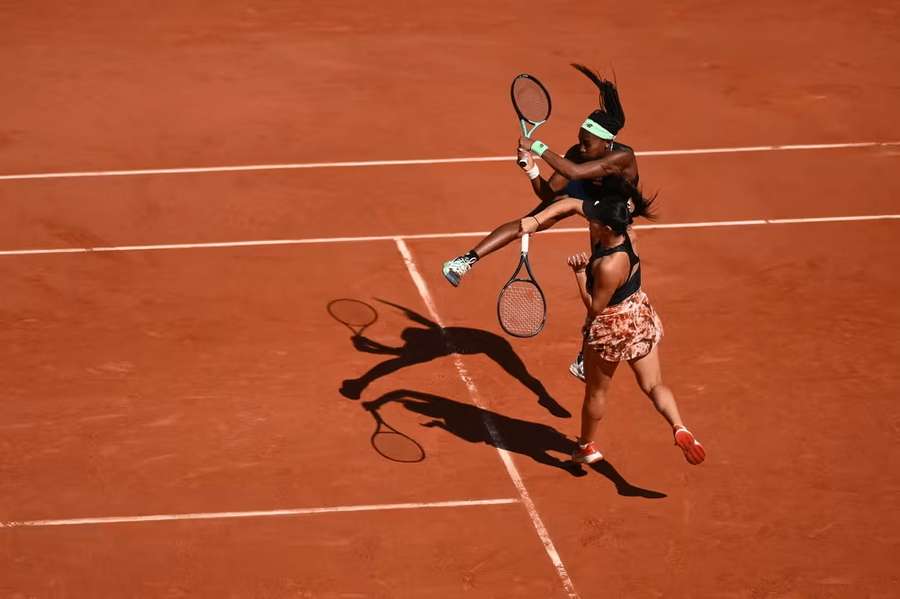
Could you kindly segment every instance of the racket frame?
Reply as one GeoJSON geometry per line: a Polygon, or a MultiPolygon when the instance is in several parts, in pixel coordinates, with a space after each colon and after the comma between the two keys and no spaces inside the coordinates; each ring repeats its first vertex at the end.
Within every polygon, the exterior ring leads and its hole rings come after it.
{"type": "Polygon", "coordinates": [[[543,329],[546,323],[547,311],[547,305],[546,298],[541,288],[531,270],[528,255],[530,234],[524,234],[522,237],[520,259],[517,267],[513,274],[500,291],[498,295],[497,306],[497,313],[498,321],[502,329],[509,335],[519,338],[529,338],[538,335],[543,329]],[[508,330],[503,321],[500,310],[501,300],[506,289],[515,282],[527,282],[533,284],[537,290],[542,300],[543,310],[542,319],[540,325],[535,332],[529,335],[524,335],[508,330]],[[520,278],[518,276],[524,265],[529,278],[520,278]]]}
{"type": "MultiPolygon", "coordinates": [[[[531,139],[536,129],[546,122],[549,118],[552,110],[552,101],[549,93],[545,86],[535,77],[527,73],[523,73],[516,76],[513,80],[510,89],[510,93],[511,99],[514,109],[519,117],[521,127],[524,137],[531,139]],[[538,121],[533,121],[524,116],[517,105],[515,94],[515,88],[516,82],[520,79],[527,79],[537,84],[546,97],[548,106],[546,117],[542,120],[538,121]],[[529,131],[528,124],[533,125],[529,131]]],[[[522,167],[526,166],[527,162],[521,159],[517,163],[522,167]]]]}
{"type": "Polygon", "coordinates": [[[424,449],[420,443],[408,435],[398,430],[385,421],[377,408],[366,408],[372,415],[376,422],[376,428],[370,438],[370,444],[376,453],[389,460],[400,463],[416,463],[421,462],[427,457],[424,449]],[[412,460],[402,459],[389,455],[380,449],[375,439],[382,434],[397,435],[405,439],[418,449],[419,457],[412,460]]]}
{"type": "Polygon", "coordinates": [[[377,310],[366,302],[352,298],[338,298],[329,302],[326,307],[327,311],[332,318],[349,329],[354,337],[362,336],[362,331],[378,321],[378,314],[377,310]],[[338,304],[343,302],[360,305],[365,307],[371,313],[371,317],[366,323],[350,322],[344,318],[335,307],[338,304]]]}

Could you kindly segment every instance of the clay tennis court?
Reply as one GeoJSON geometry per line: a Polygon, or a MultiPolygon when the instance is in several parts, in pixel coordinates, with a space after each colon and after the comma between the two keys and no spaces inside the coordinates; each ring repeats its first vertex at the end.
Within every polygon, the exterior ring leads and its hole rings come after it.
{"type": "Polygon", "coordinates": [[[561,597],[893,597],[900,593],[898,491],[900,293],[900,123],[898,8],[889,2],[721,3],[373,3],[0,3],[0,164],[1,388],[0,417],[0,597],[255,597],[278,598],[561,597]],[[532,265],[550,304],[547,325],[538,338],[519,340],[501,334],[494,302],[519,257],[512,246],[481,262],[458,289],[446,284],[439,268],[498,224],[526,213],[535,201],[513,158],[519,128],[509,103],[507,82],[521,70],[539,75],[554,96],[554,114],[540,136],[552,147],[568,147],[597,97],[591,85],[567,65],[573,60],[616,73],[628,120],[620,139],[636,148],[644,190],[660,192],[660,222],[639,228],[645,287],[666,324],[662,366],[684,416],[710,453],[703,465],[691,468],[626,368],[617,375],[601,436],[606,462],[576,469],[569,462],[584,386],[568,373],[584,313],[565,257],[588,246],[584,222],[573,219],[532,239],[532,265]],[[407,464],[384,458],[369,443],[376,424],[365,402],[377,402],[383,419],[421,445],[425,459],[407,464]],[[326,308],[341,297],[364,303],[378,311],[361,347],[326,308]],[[572,418],[550,413],[547,395],[572,418]],[[360,399],[340,393],[353,380],[360,399]]]}

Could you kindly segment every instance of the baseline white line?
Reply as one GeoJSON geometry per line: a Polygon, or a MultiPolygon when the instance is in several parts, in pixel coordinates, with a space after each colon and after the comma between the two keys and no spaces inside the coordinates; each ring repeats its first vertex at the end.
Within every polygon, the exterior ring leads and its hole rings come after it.
{"type": "Polygon", "coordinates": [[[137,516],[58,519],[0,522],[0,528],[63,526],[99,524],[221,519],[250,518],[304,515],[312,514],[421,509],[482,506],[512,504],[520,502],[517,498],[473,500],[418,503],[379,504],[288,509],[254,511],[168,514],[137,516]]]}
{"type": "MultiPolygon", "coordinates": [[[[270,246],[371,242],[378,241],[442,239],[483,237],[487,235],[488,231],[398,235],[320,238],[283,239],[197,243],[115,246],[9,250],[0,250],[0,256],[89,253],[197,249],[270,246]]],[[[635,225],[637,230],[706,228],[776,224],[788,224],[896,220],[900,219],[900,214],[888,214],[884,215],[869,215],[780,219],[764,219],[635,225]]],[[[587,227],[562,227],[542,231],[539,235],[554,234],[584,233],[587,227]]]]}
{"type": "Polygon", "coordinates": [[[786,224],[809,223],[851,222],[857,221],[884,220],[900,219],[900,215],[864,215],[860,216],[824,217],[796,218],[774,219],[767,219],[766,223],[773,224],[786,224]]]}
{"type": "MultiPolygon", "coordinates": [[[[489,157],[468,157],[425,159],[387,160],[299,163],[286,163],[222,166],[119,170],[79,171],[0,175],[0,181],[68,178],[133,176],[262,171],[338,168],[397,166],[472,163],[513,161],[516,156],[491,156],[489,157]]],[[[635,156],[665,156],[719,154],[754,152],[817,150],[863,148],[896,146],[900,145],[898,141],[889,142],[858,142],[819,144],[798,144],[665,150],[637,151],[635,156]]]]}
{"type": "Polygon", "coordinates": [[[569,597],[573,599],[578,599],[577,593],[558,552],[555,547],[518,470],[505,446],[501,436],[487,410],[487,406],[482,399],[475,383],[465,366],[451,339],[443,332],[444,324],[433,300],[426,282],[419,272],[413,257],[404,239],[398,237],[394,240],[409,273],[433,321],[441,327],[445,344],[453,357],[453,361],[459,377],[466,386],[473,404],[481,410],[482,420],[507,471],[532,522],[533,526],[569,597]]]}

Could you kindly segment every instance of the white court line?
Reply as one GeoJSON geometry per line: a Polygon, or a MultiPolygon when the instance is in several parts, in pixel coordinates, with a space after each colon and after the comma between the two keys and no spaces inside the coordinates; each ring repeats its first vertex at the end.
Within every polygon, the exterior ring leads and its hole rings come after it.
{"type": "Polygon", "coordinates": [[[465,366],[460,355],[451,341],[443,331],[444,325],[425,281],[419,272],[413,257],[405,241],[397,236],[394,241],[405,263],[409,273],[433,321],[441,327],[447,349],[451,352],[458,375],[467,388],[473,404],[481,410],[482,420],[503,463],[509,476],[517,490],[520,500],[531,519],[534,528],[568,595],[572,599],[578,599],[578,595],[562,561],[532,500],[521,476],[504,444],[501,436],[487,410],[487,406],[482,399],[475,383],[465,366]]]}
{"type": "MultiPolygon", "coordinates": [[[[356,161],[305,163],[286,163],[201,167],[190,167],[124,170],[80,171],[0,175],[0,180],[25,180],[42,179],[158,175],[285,170],[395,166],[472,163],[513,161],[516,156],[493,156],[489,157],[468,157],[425,159],[356,161]]],[[[636,156],[663,156],[721,154],[755,152],[789,151],[866,148],[896,146],[900,145],[900,141],[888,142],[857,142],[822,144],[797,144],[663,150],[640,151],[635,153],[636,156]]]]}
{"type": "Polygon", "coordinates": [[[123,523],[198,520],[273,517],[315,514],[420,509],[462,507],[514,504],[520,501],[515,498],[472,500],[416,503],[377,504],[305,508],[256,511],[220,512],[169,514],[137,516],[60,519],[0,522],[0,528],[37,527],[123,523]]]}
{"type": "MultiPolygon", "coordinates": [[[[398,235],[262,240],[198,243],[113,246],[10,250],[0,250],[0,256],[118,252],[197,249],[322,244],[406,240],[442,239],[483,237],[487,235],[488,231],[398,235]]],[[[761,219],[636,225],[635,229],[642,230],[661,229],[713,228],[739,226],[752,226],[774,224],[790,224],[895,220],[900,219],[900,214],[888,214],[884,215],[868,215],[779,219],[761,219]]],[[[561,227],[540,232],[539,235],[552,234],[582,233],[588,230],[584,227],[567,228],[561,227]]]]}

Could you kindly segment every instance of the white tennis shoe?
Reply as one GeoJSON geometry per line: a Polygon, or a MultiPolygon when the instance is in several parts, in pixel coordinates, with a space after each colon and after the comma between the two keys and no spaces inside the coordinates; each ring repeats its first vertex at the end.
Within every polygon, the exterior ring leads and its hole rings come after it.
{"type": "Polygon", "coordinates": [[[583,353],[579,353],[575,360],[570,364],[569,368],[569,372],[574,376],[584,382],[586,379],[584,371],[584,358],[583,353]]]}
{"type": "Polygon", "coordinates": [[[455,287],[459,285],[463,276],[472,268],[477,259],[462,255],[444,263],[442,271],[448,282],[455,287]]]}

